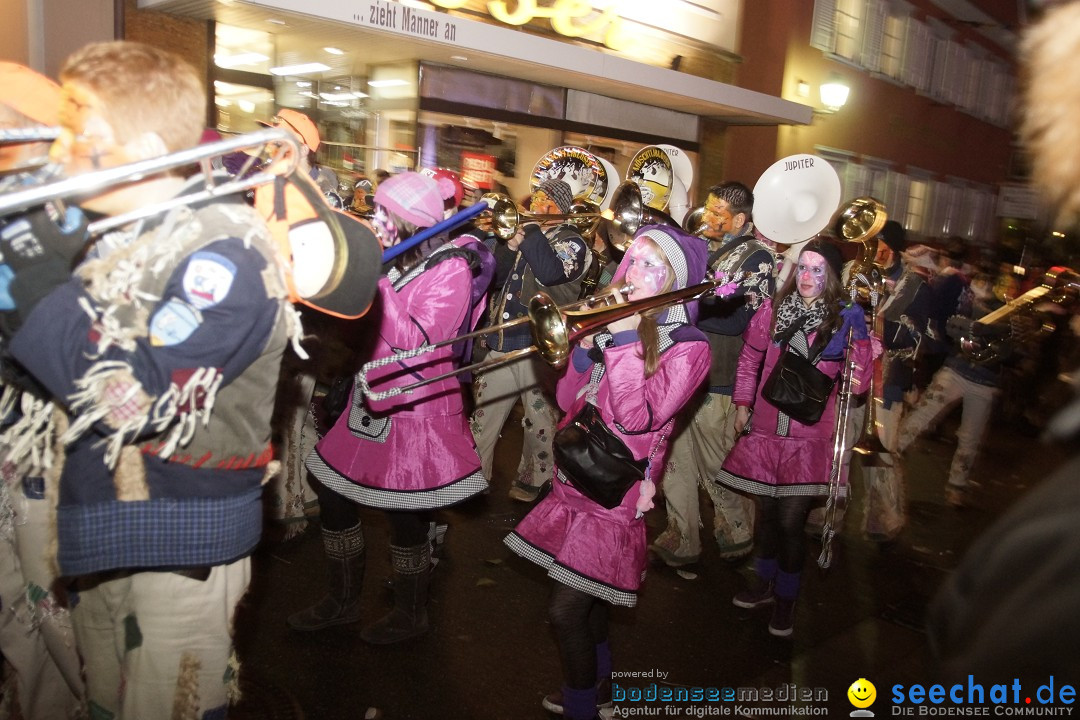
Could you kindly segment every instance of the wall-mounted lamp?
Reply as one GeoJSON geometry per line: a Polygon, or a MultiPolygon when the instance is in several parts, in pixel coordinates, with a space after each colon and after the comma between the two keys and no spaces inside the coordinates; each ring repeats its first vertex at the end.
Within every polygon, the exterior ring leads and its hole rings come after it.
{"type": "Polygon", "coordinates": [[[820,86],[820,95],[822,104],[825,108],[825,111],[830,113],[838,111],[846,102],[849,96],[850,88],[839,77],[835,76],[825,83],[820,86]]]}

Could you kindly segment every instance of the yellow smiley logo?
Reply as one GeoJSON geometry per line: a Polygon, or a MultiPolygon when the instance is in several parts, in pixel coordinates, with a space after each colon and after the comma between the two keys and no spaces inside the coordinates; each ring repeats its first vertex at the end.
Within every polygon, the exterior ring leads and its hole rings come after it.
{"type": "Polygon", "coordinates": [[[849,687],[847,694],[849,700],[853,706],[860,709],[869,707],[876,700],[876,688],[872,683],[864,678],[860,678],[849,687]]]}

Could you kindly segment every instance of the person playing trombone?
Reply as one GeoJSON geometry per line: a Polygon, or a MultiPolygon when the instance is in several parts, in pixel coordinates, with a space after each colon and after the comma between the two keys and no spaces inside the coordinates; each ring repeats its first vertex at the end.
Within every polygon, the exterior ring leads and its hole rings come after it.
{"type": "MultiPolygon", "coordinates": [[[[317,603],[288,617],[288,624],[296,630],[311,631],[361,620],[360,594],[365,568],[365,541],[357,504],[388,511],[395,606],[388,614],[363,629],[360,637],[372,644],[392,644],[428,631],[427,596],[431,556],[429,537],[430,511],[464,501],[488,488],[464,412],[461,383],[449,377],[412,392],[381,399],[364,395],[361,381],[354,382],[349,405],[307,459],[307,467],[315,477],[329,574],[329,592],[317,603]]],[[[472,328],[483,312],[490,275],[482,272],[488,248],[468,235],[452,243],[441,233],[399,255],[377,286],[381,311],[374,329],[373,361],[389,360],[366,375],[377,391],[404,386],[418,378],[433,378],[452,368],[459,358],[451,345],[414,358],[391,360],[397,350],[437,344],[472,328]]],[[[375,193],[373,224],[384,247],[390,248],[444,220],[444,198],[454,193],[449,181],[408,171],[381,183],[375,193]]]]}
{"type": "MultiPolygon", "coordinates": [[[[836,464],[834,433],[839,382],[834,384],[819,420],[805,423],[788,416],[763,396],[763,387],[784,353],[795,353],[811,361],[820,372],[835,378],[841,371],[846,353],[850,353],[852,393],[857,393],[868,385],[872,368],[872,350],[862,307],[843,304],[844,294],[840,281],[842,258],[835,245],[819,238],[804,244],[794,272],[774,298],[761,304],[747,328],[737,370],[733,400],[737,407],[735,427],[741,434],[717,476],[717,482],[755,497],[756,509],[754,542],[756,583],[735,595],[733,602],[737,607],[752,608],[774,605],[768,629],[772,635],[786,637],[793,632],[794,610],[806,553],[805,523],[815,496],[829,495],[831,475],[836,464]]],[[[843,485],[836,490],[842,496],[847,494],[843,485]]]]}
{"type": "MultiPolygon", "coordinates": [[[[543,707],[573,720],[592,720],[599,705],[611,703],[611,652],[608,643],[608,605],[634,606],[646,566],[646,532],[643,513],[653,507],[654,483],[661,478],[671,420],[701,386],[709,371],[709,349],[702,333],[691,324],[693,303],[651,309],[610,322],[603,331],[583,338],[572,350],[571,365],[557,385],[557,400],[566,413],[559,427],[569,426],[580,411],[593,407],[613,436],[617,435],[638,461],[649,461],[644,479],[634,482],[616,506],[608,508],[585,496],[556,466],[552,491],[530,511],[505,541],[513,551],[546,569],[555,582],[549,612],[563,666],[563,690],[544,698],[543,707]]],[[[699,283],[705,274],[706,250],[700,240],[669,226],[647,226],[639,230],[616,272],[613,286],[604,289],[623,301],[617,285],[629,282],[628,300],[640,300],[699,283]]]]}
{"type": "MultiPolygon", "coordinates": [[[[10,340],[10,351],[64,407],[55,420],[63,442],[52,461],[59,483],[55,528],[58,567],[78,597],[71,615],[84,667],[91,715],[117,718],[224,717],[237,680],[232,634],[234,612],[250,581],[250,556],[262,534],[262,484],[273,469],[270,416],[281,357],[290,337],[299,339],[275,245],[259,215],[236,195],[177,206],[121,228],[128,244],[86,261],[34,303],[18,307],[26,319],[10,340]]],[[[72,176],[195,148],[204,128],[206,92],[198,73],[174,54],[138,43],[121,41],[90,44],[67,59],[61,71],[60,135],[51,154],[72,176]]],[[[82,207],[115,219],[197,191],[203,178],[159,172],[87,192],[82,207]]],[[[4,256],[19,256],[16,276],[59,261],[53,247],[5,243],[4,256]]]]}

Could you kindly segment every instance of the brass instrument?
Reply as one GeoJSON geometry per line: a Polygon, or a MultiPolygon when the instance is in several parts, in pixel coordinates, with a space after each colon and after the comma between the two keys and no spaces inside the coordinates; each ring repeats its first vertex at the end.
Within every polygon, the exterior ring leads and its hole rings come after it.
{"type": "Polygon", "coordinates": [[[703,237],[705,231],[707,227],[704,220],[705,210],[705,206],[699,206],[690,210],[683,219],[683,228],[688,234],[696,236],[703,237]]]}
{"type": "Polygon", "coordinates": [[[261,130],[175,152],[162,156],[48,182],[0,195],[0,217],[39,206],[48,202],[96,195],[111,187],[137,181],[147,177],[192,165],[199,165],[203,172],[203,187],[200,191],[183,195],[143,207],[131,212],[98,220],[89,225],[88,232],[91,237],[140,219],[159,214],[181,205],[191,205],[224,195],[245,191],[291,173],[298,166],[300,155],[300,141],[286,129],[267,128],[261,130]],[[258,160],[254,154],[235,177],[224,178],[211,172],[211,159],[231,153],[253,149],[266,150],[272,154],[273,161],[248,177],[243,177],[258,160]],[[281,169],[269,170],[269,165],[281,165],[281,169]]]}
{"type": "MultiPolygon", "coordinates": [[[[830,466],[829,491],[825,507],[825,517],[822,529],[822,549],[816,563],[823,569],[830,567],[832,556],[831,542],[835,534],[836,513],[836,501],[838,497],[842,474],[843,456],[846,449],[846,437],[852,399],[852,380],[855,367],[854,361],[849,352],[845,360],[837,395],[837,406],[834,424],[832,461],[830,466]]],[[[848,330],[845,346],[850,347],[852,332],[848,330]]]]}
{"type": "MultiPolygon", "coordinates": [[[[880,337],[881,329],[878,307],[885,293],[884,279],[879,268],[874,263],[878,241],[877,237],[887,220],[886,208],[881,202],[871,197],[860,197],[852,201],[839,212],[833,225],[837,237],[846,242],[860,243],[859,253],[849,272],[847,288],[853,300],[864,306],[868,306],[871,314],[871,330],[880,337]]],[[[873,359],[874,366],[867,395],[867,409],[860,439],[851,447],[852,451],[864,456],[863,467],[884,466],[880,454],[889,452],[881,441],[878,431],[880,424],[876,421],[877,405],[883,402],[882,391],[882,357],[873,359]]]]}
{"type": "Polygon", "coordinates": [[[410,392],[418,388],[466,372],[480,372],[538,353],[551,367],[562,368],[569,358],[571,344],[583,336],[596,331],[614,321],[638,313],[696,299],[730,281],[730,278],[720,276],[696,285],[647,298],[602,307],[579,310],[568,310],[556,305],[546,293],[539,292],[529,302],[527,318],[521,318],[497,326],[484,328],[431,345],[424,346],[366,363],[361,369],[357,377],[365,395],[374,400],[381,400],[410,392]],[[416,357],[461,340],[496,331],[525,321],[529,322],[534,342],[531,346],[510,352],[499,358],[471,364],[437,376],[424,379],[406,386],[396,387],[383,391],[372,391],[366,375],[379,367],[416,357]]]}
{"type": "Polygon", "coordinates": [[[608,237],[613,246],[621,252],[625,252],[629,248],[634,236],[641,227],[647,225],[666,225],[672,227],[681,228],[678,222],[665,212],[650,207],[643,202],[640,187],[634,181],[626,180],[619,184],[613,194],[609,210],[605,211],[603,215],[615,232],[609,232],[608,237]]]}
{"type": "Polygon", "coordinates": [[[1025,316],[1033,315],[1036,307],[1049,303],[1063,307],[1069,313],[1080,298],[1080,276],[1073,269],[1056,265],[1046,272],[1040,285],[1024,293],[1012,301],[974,321],[956,316],[948,320],[949,334],[957,338],[960,350],[972,362],[978,364],[993,362],[1001,357],[1009,347],[1051,332],[1054,328],[1052,323],[1037,320],[1025,316]],[[1029,326],[1019,331],[1014,326],[1023,324],[1029,326]]]}
{"type": "Polygon", "coordinates": [[[583,235],[592,234],[603,215],[595,204],[583,199],[575,199],[571,213],[561,214],[534,214],[521,211],[513,200],[505,194],[497,193],[486,193],[482,197],[491,207],[489,218],[492,226],[492,232],[500,239],[506,241],[514,236],[521,224],[528,222],[537,222],[542,224],[550,222],[569,222],[583,235]]]}

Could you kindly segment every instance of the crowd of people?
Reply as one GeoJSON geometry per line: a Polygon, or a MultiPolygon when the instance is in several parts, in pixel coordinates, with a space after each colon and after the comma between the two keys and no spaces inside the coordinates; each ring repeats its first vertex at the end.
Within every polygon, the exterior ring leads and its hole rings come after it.
{"type": "MultiPolygon", "coordinates": [[[[4,658],[14,669],[22,717],[225,718],[240,669],[232,644],[233,615],[248,586],[268,496],[279,518],[319,518],[329,584],[318,600],[287,618],[298,633],[361,622],[367,544],[359,508],[378,508],[388,516],[393,606],[360,632],[371,645],[399,643],[429,630],[428,584],[445,530],[436,512],[494,489],[532,507],[504,543],[551,577],[550,617],[564,681],[543,706],[572,720],[589,720],[611,702],[610,606],[635,606],[650,554],[673,568],[701,562],[701,499],[712,502],[712,532],[722,559],[753,558],[755,582],[730,598],[740,608],[771,607],[768,633],[790,637],[811,534],[836,532],[845,497],[862,497],[867,538],[890,543],[905,526],[903,452],[959,402],[964,408],[943,501],[959,508],[971,501],[979,446],[1008,370],[1022,350],[1009,342],[1013,326],[977,322],[1006,302],[956,238],[935,247],[909,244],[903,225],[890,219],[859,240],[858,256],[845,263],[836,228],[816,228],[794,245],[779,245],[754,225],[755,194],[740,181],[709,187],[699,235],[672,225],[645,225],[622,250],[570,222],[525,218],[503,242],[488,222],[429,232],[459,210],[466,195],[460,178],[445,170],[410,172],[357,183],[350,204],[326,200],[338,188],[312,160],[321,142],[315,122],[299,111],[282,108],[269,125],[294,134],[302,156],[294,174],[257,189],[252,202],[237,194],[195,200],[125,223],[106,240],[90,242],[87,223],[197,192],[202,179],[165,171],[92,193],[70,208],[51,204],[0,217],[0,306],[4,370],[0,523],[0,636],[4,658]],[[530,353],[532,298],[542,291],[554,305],[634,303],[632,310],[569,338],[562,372],[530,353]],[[495,446],[517,404],[522,405],[523,447],[515,478],[493,478],[495,446]],[[649,544],[644,517],[657,504],[666,508],[666,528],[649,544]],[[791,372],[824,384],[822,393],[781,389],[791,372]],[[860,456],[847,453],[868,422],[873,448],[860,456]],[[492,364],[462,383],[455,370],[481,358],[492,364]],[[665,302],[662,297],[707,281],[709,290],[665,302]],[[862,486],[848,489],[848,468],[860,464],[862,486]],[[347,290],[332,279],[353,269],[347,290]]],[[[131,41],[93,44],[67,59],[57,84],[19,65],[1,64],[5,126],[60,128],[53,146],[26,143],[4,156],[3,193],[37,181],[29,167],[45,155],[68,175],[89,173],[194,147],[202,137],[206,94],[195,71],[168,52],[131,41]]],[[[530,194],[530,214],[569,216],[575,198],[568,182],[549,176],[530,194]]]]}

